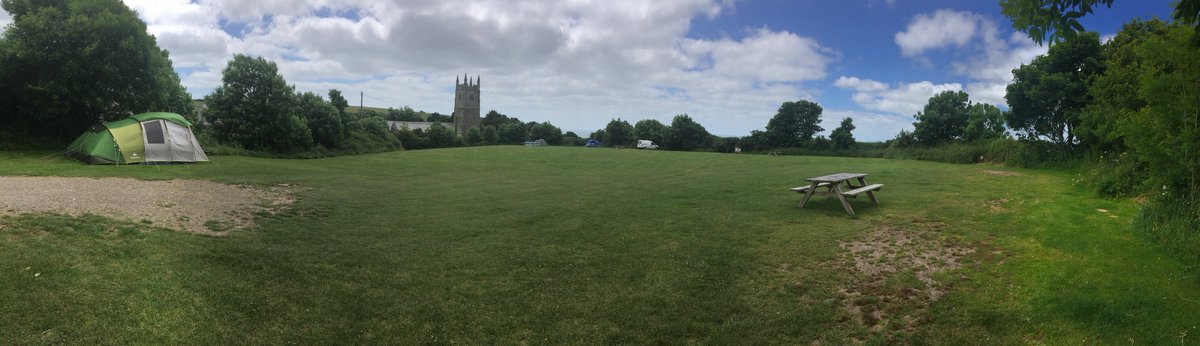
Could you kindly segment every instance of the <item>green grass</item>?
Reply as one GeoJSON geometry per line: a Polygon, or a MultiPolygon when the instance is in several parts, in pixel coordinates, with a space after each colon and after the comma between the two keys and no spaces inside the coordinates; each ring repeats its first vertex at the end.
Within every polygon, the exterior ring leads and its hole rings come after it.
{"type": "Polygon", "coordinates": [[[257,228],[218,238],[186,234],[131,221],[40,214],[0,217],[0,344],[51,343],[471,343],[685,343],[747,344],[827,342],[970,344],[1190,343],[1200,335],[1200,288],[1194,267],[1145,243],[1126,229],[1138,206],[1128,201],[1097,199],[1062,172],[1021,170],[1017,177],[981,174],[1002,167],[878,159],[744,155],[551,147],[500,146],[399,152],[310,160],[215,157],[212,164],[161,166],[86,166],[42,152],[0,153],[0,175],[129,176],[147,179],[192,178],[234,183],[297,184],[305,188],[295,206],[282,214],[261,217],[257,228]],[[881,227],[890,227],[935,245],[975,248],[958,271],[934,275],[950,293],[931,304],[911,293],[923,287],[914,267],[865,278],[848,267],[840,243],[862,239],[881,227]],[[864,199],[851,200],[859,216],[847,217],[838,202],[815,197],[805,209],[796,209],[800,195],[786,191],[808,177],[843,171],[872,173],[867,180],[886,184],[877,207],[864,199]],[[882,312],[882,318],[854,316],[847,305],[882,312]],[[847,287],[864,294],[855,298],[842,293],[847,287]]]}

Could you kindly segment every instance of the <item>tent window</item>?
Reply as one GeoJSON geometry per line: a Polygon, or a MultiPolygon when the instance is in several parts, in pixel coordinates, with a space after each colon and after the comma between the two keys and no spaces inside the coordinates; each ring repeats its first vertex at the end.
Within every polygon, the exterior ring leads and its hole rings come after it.
{"type": "Polygon", "coordinates": [[[161,121],[152,121],[143,123],[143,129],[145,133],[145,137],[148,144],[164,144],[165,140],[161,121]]]}

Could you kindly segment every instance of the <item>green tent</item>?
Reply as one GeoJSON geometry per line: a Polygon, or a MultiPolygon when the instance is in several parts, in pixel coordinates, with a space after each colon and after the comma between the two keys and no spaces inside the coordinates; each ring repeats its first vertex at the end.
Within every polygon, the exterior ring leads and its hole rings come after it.
{"type": "Polygon", "coordinates": [[[67,155],[91,164],[120,164],[209,161],[193,135],[190,122],[178,114],[162,112],[153,112],[134,115],[128,118],[93,126],[68,146],[67,155]]]}

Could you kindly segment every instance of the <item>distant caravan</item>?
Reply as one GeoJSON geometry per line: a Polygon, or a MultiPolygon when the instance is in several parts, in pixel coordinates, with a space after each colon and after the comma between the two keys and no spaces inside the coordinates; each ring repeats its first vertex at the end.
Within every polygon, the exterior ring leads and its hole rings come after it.
{"type": "Polygon", "coordinates": [[[637,147],[637,148],[642,149],[657,149],[660,147],[659,146],[655,144],[650,140],[638,140],[637,147]]]}

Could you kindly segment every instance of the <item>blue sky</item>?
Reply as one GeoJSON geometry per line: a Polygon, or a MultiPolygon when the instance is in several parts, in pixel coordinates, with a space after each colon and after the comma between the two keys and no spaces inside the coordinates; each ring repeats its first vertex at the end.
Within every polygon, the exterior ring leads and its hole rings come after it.
{"type": "MultiPolygon", "coordinates": [[[[993,103],[1004,108],[1003,88],[1011,79],[1011,69],[1046,51],[1012,29],[995,1],[890,1],[660,0],[554,1],[532,0],[412,0],[383,2],[364,0],[126,0],[171,55],[185,85],[199,99],[220,84],[220,71],[233,54],[260,55],[276,62],[285,78],[300,90],[324,94],[335,87],[347,95],[366,94],[364,104],[379,107],[410,106],[421,111],[452,112],[454,78],[466,74],[482,76],[482,106],[528,121],[546,121],[583,135],[603,127],[610,119],[670,121],[675,114],[688,113],[715,135],[742,136],[763,128],[781,102],[805,99],[823,105],[826,134],[844,117],[854,118],[858,140],[877,141],[892,138],[898,130],[911,128],[912,116],[929,97],[942,90],[966,90],[975,102],[993,103]]],[[[1111,36],[1130,18],[1170,17],[1169,0],[1121,1],[1082,20],[1087,29],[1111,36]]]]}

